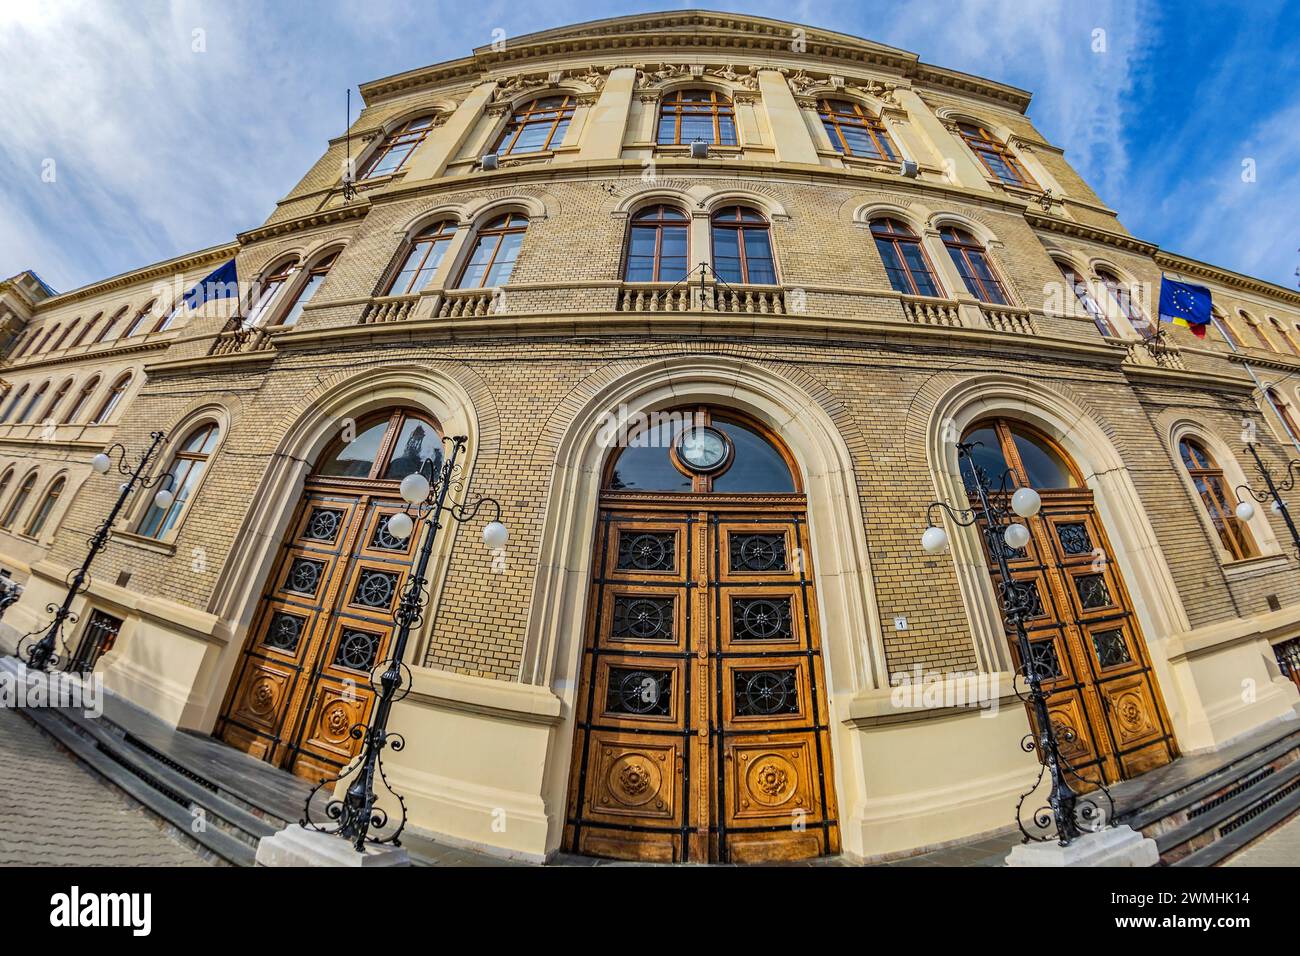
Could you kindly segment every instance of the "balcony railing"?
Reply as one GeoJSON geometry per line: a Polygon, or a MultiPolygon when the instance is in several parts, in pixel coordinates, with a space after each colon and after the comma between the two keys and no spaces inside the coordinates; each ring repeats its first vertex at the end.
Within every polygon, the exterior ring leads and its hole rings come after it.
{"type": "Polygon", "coordinates": [[[1029,310],[1012,306],[999,306],[985,303],[980,309],[985,323],[989,329],[1000,332],[1027,335],[1036,335],[1036,330],[1029,310]]]}
{"type": "Polygon", "coordinates": [[[260,327],[253,329],[227,329],[220,332],[214,340],[208,354],[212,357],[272,350],[274,347],[269,334],[265,328],[260,327]]]}
{"type": "Polygon", "coordinates": [[[371,300],[364,309],[360,324],[375,324],[387,322],[401,321],[410,317],[419,299],[419,295],[404,295],[377,297],[371,300]]]}
{"type": "Polygon", "coordinates": [[[905,319],[914,324],[947,327],[962,327],[963,323],[960,316],[959,306],[956,301],[943,299],[906,295],[902,295],[901,301],[905,319]]]}
{"type": "Polygon", "coordinates": [[[618,291],[616,310],[622,312],[652,313],[661,312],[718,312],[730,314],[783,315],[787,313],[784,289],[767,286],[708,286],[681,284],[662,284],[625,286],[618,291]]]}

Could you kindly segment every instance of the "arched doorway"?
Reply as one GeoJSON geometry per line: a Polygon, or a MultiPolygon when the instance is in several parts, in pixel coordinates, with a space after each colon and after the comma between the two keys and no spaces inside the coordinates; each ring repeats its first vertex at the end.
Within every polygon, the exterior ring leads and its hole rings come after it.
{"type": "Polygon", "coordinates": [[[400,542],[386,533],[385,522],[402,504],[397,488],[401,479],[416,470],[439,442],[439,428],[428,416],[406,409],[392,409],[361,420],[327,447],[306,482],[304,492],[260,600],[243,654],[236,668],[215,733],[227,743],[311,780],[335,774],[360,748],[349,729],[367,719],[373,698],[369,674],[385,657],[393,628],[393,613],[408,572],[414,536],[400,542]]]}
{"type": "Polygon", "coordinates": [[[651,415],[609,459],[603,477],[581,676],[575,706],[575,736],[564,841],[568,850],[592,855],[641,860],[749,862],[796,859],[838,852],[840,844],[829,738],[828,715],[805,500],[797,470],[783,444],[757,422],[730,410],[695,407],[651,415]]]}
{"type": "MultiPolygon", "coordinates": [[[[1009,468],[1009,487],[1033,487],[1043,498],[1040,513],[1027,521],[1032,541],[1022,550],[1003,547],[1014,581],[1032,593],[1034,611],[1026,626],[1036,664],[1043,675],[1053,722],[1070,731],[1062,740],[1062,753],[1084,780],[1110,782],[1127,778],[1170,762],[1178,752],[1138,621],[1092,497],[1072,461],[1053,441],[1022,423],[1002,418],[975,423],[962,440],[977,444],[971,455],[996,484],[1009,468]]],[[[992,555],[986,555],[996,587],[1001,584],[992,555]]],[[[971,474],[965,466],[961,476],[971,490],[971,474]]]]}

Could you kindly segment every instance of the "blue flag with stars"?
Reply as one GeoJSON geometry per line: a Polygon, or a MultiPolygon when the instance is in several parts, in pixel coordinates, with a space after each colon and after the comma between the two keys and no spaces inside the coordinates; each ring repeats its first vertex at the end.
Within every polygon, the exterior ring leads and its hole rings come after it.
{"type": "Polygon", "coordinates": [[[238,298],[239,294],[236,266],[236,261],[232,259],[218,268],[184,294],[183,300],[190,311],[195,309],[205,302],[232,296],[238,298]]]}
{"type": "Polygon", "coordinates": [[[1172,280],[1162,275],[1161,289],[1159,299],[1159,319],[1187,328],[1198,337],[1204,337],[1212,315],[1212,302],[1210,290],[1203,286],[1172,280]]]}

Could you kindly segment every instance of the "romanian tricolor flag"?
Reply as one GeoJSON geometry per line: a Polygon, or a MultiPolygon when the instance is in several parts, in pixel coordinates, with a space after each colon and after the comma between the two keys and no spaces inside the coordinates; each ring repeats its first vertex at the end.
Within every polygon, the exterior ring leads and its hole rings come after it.
{"type": "Polygon", "coordinates": [[[1159,319],[1188,329],[1196,336],[1205,338],[1207,325],[1211,322],[1212,308],[1211,292],[1206,287],[1169,279],[1163,275],[1159,300],[1159,319]]]}

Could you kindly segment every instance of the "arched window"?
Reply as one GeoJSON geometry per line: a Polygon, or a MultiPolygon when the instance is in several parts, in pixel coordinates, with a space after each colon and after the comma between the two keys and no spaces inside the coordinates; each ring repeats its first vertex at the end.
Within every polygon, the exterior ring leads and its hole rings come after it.
{"type": "Polygon", "coordinates": [[[129,338],[134,336],[143,329],[151,315],[154,304],[155,303],[151,301],[140,310],[133,319],[121,338],[129,338]]]}
{"type": "Polygon", "coordinates": [[[137,532],[142,536],[160,539],[178,523],[188,504],[194,496],[206,468],[209,458],[219,439],[220,431],[215,423],[207,423],[191,431],[176,453],[169,471],[171,478],[164,486],[173,493],[173,499],[168,507],[163,508],[151,501],[137,532]]]}
{"type": "Polygon", "coordinates": [[[845,155],[890,161],[897,161],[898,155],[881,121],[863,109],[861,105],[849,101],[821,99],[817,105],[820,118],[834,149],[845,155]]]}
{"type": "Polygon", "coordinates": [[[764,429],[739,414],[723,409],[696,408],[660,413],[638,431],[628,435],[625,446],[606,467],[604,488],[610,491],[753,493],[794,493],[800,491],[786,455],[764,429]]]}
{"type": "Polygon", "coordinates": [[[244,322],[246,329],[258,325],[265,316],[277,294],[294,273],[298,265],[298,259],[287,259],[259,283],[255,284],[249,295],[249,307],[244,322]]]}
{"type": "Polygon", "coordinates": [[[92,395],[99,385],[100,380],[97,375],[88,380],[78,393],[73,403],[63,417],[62,422],[66,424],[75,422],[85,408],[92,395]]]}
{"type": "Polygon", "coordinates": [[[907,225],[894,219],[882,218],[871,221],[870,227],[876,246],[885,268],[892,288],[903,294],[939,297],[942,293],[917,236],[907,225]]]}
{"type": "Polygon", "coordinates": [[[508,213],[493,220],[479,230],[473,251],[462,272],[457,288],[479,288],[500,286],[509,281],[528,223],[527,218],[518,213],[508,213]]]}
{"type": "MultiPolygon", "coordinates": [[[[1000,419],[978,424],[964,435],[963,441],[977,445],[970,454],[973,464],[983,469],[996,488],[1003,473],[1012,468],[1012,486],[1023,484],[1039,490],[1053,490],[1082,487],[1082,482],[1068,461],[1052,443],[1032,429],[1015,421],[1000,419]]],[[[969,491],[974,487],[968,465],[962,465],[962,479],[969,491]]]]}
{"type": "Polygon", "coordinates": [[[1265,391],[1269,401],[1276,410],[1290,439],[1294,441],[1300,439],[1300,430],[1294,417],[1290,403],[1274,388],[1268,387],[1265,391]]]}
{"type": "Polygon", "coordinates": [[[657,205],[641,210],[632,217],[629,228],[624,277],[628,281],[677,282],[687,275],[689,217],[678,209],[665,205],[657,205]]]}
{"type": "Polygon", "coordinates": [[[745,284],[775,284],[777,280],[775,270],[768,222],[764,216],[752,208],[733,206],[715,211],[711,220],[713,267],[719,277],[726,282],[745,284]]]}
{"type": "Polygon", "coordinates": [[[1096,271],[1097,277],[1107,290],[1114,304],[1140,335],[1145,338],[1153,334],[1154,330],[1146,316],[1138,307],[1133,294],[1133,287],[1124,283],[1111,271],[1099,267],[1096,271]]]}
{"type": "Polygon", "coordinates": [[[29,521],[26,530],[27,536],[36,537],[40,535],[57,503],[66,483],[65,477],[60,476],[51,483],[29,521]]]}
{"type": "Polygon", "coordinates": [[[359,178],[363,180],[374,178],[394,173],[402,169],[409,157],[430,132],[435,117],[431,114],[412,119],[391,131],[387,136],[383,144],[366,164],[359,178]]]}
{"type": "Polygon", "coordinates": [[[427,286],[444,258],[458,227],[452,220],[444,220],[425,228],[410,240],[410,245],[402,264],[386,291],[385,295],[402,295],[418,293],[427,286]]]}
{"type": "Polygon", "coordinates": [[[24,385],[19,389],[0,416],[0,422],[5,422],[9,421],[11,417],[30,389],[30,383],[24,385]]]}
{"type": "Polygon", "coordinates": [[[657,143],[661,145],[686,145],[698,141],[714,145],[736,146],[738,142],[732,101],[724,94],[712,90],[698,89],[673,91],[664,96],[660,105],[657,143]]]}
{"type": "Polygon", "coordinates": [[[339,440],[323,455],[313,473],[314,477],[385,480],[398,481],[420,469],[426,457],[432,457],[441,446],[440,431],[431,420],[417,413],[402,409],[397,409],[363,423],[355,437],[350,441],[339,440]]]}
{"type": "Polygon", "coordinates": [[[4,497],[7,492],[15,470],[11,467],[4,472],[0,479],[0,501],[3,501],[4,497]]]}
{"type": "Polygon", "coordinates": [[[516,109],[497,141],[494,152],[500,155],[539,152],[555,148],[561,144],[575,110],[575,100],[572,96],[562,95],[535,99],[516,109]]]}
{"type": "Polygon", "coordinates": [[[95,425],[105,423],[120,403],[132,379],[131,373],[126,373],[115,382],[110,391],[98,410],[89,423],[95,425]]]}
{"type": "Polygon", "coordinates": [[[968,291],[983,302],[1001,305],[1009,304],[1006,293],[990,264],[985,249],[973,235],[953,226],[943,226],[940,231],[944,244],[968,291]]]}
{"type": "Polygon", "coordinates": [[[1224,547],[1235,560],[1256,556],[1258,551],[1247,527],[1237,519],[1228,494],[1223,472],[1203,445],[1191,438],[1183,438],[1179,444],[1181,459],[1224,547]]]}
{"type": "Polygon", "coordinates": [[[73,384],[73,379],[68,377],[60,386],[46,407],[43,419],[52,421],[54,412],[65,396],[73,384]]]}
{"type": "Polygon", "coordinates": [[[96,343],[100,343],[108,341],[110,334],[119,323],[128,310],[129,306],[123,306],[117,311],[103,327],[96,339],[96,343]]]}
{"type": "Polygon", "coordinates": [[[963,141],[968,145],[988,171],[1001,182],[1014,186],[1035,187],[1035,183],[1009,149],[981,125],[969,122],[958,122],[957,127],[963,141]]]}
{"type": "Polygon", "coordinates": [[[18,415],[15,424],[24,424],[28,422],[34,413],[38,405],[42,400],[49,388],[50,382],[46,381],[33,393],[18,415]]]}
{"type": "Polygon", "coordinates": [[[183,313],[186,307],[185,300],[182,298],[176,301],[160,319],[151,331],[154,332],[161,332],[166,331],[173,327],[183,313]]]}
{"type": "Polygon", "coordinates": [[[51,344],[53,336],[60,330],[61,326],[59,323],[55,323],[46,333],[39,346],[34,350],[33,354],[35,354],[48,351],[51,344]]]}
{"type": "Polygon", "coordinates": [[[1300,355],[1300,350],[1293,339],[1288,333],[1285,326],[1275,317],[1269,315],[1268,322],[1278,334],[1282,340],[1294,354],[1300,355]]]}
{"type": "Polygon", "coordinates": [[[324,280],[338,255],[336,251],[318,259],[308,270],[306,278],[276,324],[282,327],[290,327],[296,324],[301,316],[303,309],[311,299],[324,280]]]}
{"type": "Polygon", "coordinates": [[[1229,346],[1235,349],[1241,345],[1231,325],[1226,316],[1219,313],[1217,311],[1212,311],[1211,318],[1211,322],[1220,335],[1229,346]]]}
{"type": "Polygon", "coordinates": [[[29,330],[26,334],[15,347],[12,354],[11,361],[15,361],[23,355],[38,335],[38,330],[29,330]]]}
{"type": "Polygon", "coordinates": [[[76,338],[70,343],[70,347],[74,348],[82,344],[89,336],[103,315],[103,312],[95,314],[87,324],[83,326],[76,338]]]}
{"type": "Polygon", "coordinates": [[[81,318],[76,318],[69,325],[65,327],[62,333],[54,343],[49,351],[56,351],[61,348],[71,332],[75,330],[81,322],[81,318]]]}
{"type": "Polygon", "coordinates": [[[37,473],[33,470],[23,481],[0,521],[0,527],[7,529],[11,528],[24,507],[37,479],[37,473]]]}
{"type": "Polygon", "coordinates": [[[1060,270],[1067,287],[1072,290],[1077,301],[1093,321],[1098,330],[1103,336],[1112,337],[1118,337],[1117,332],[1094,299],[1086,282],[1077,275],[1072,267],[1064,262],[1054,260],[1060,270]]]}
{"type": "Polygon", "coordinates": [[[1239,310],[1239,315],[1245,323],[1252,331],[1262,348],[1272,351],[1277,351],[1276,347],[1272,343],[1264,332],[1262,326],[1248,313],[1244,310],[1239,310]]]}

